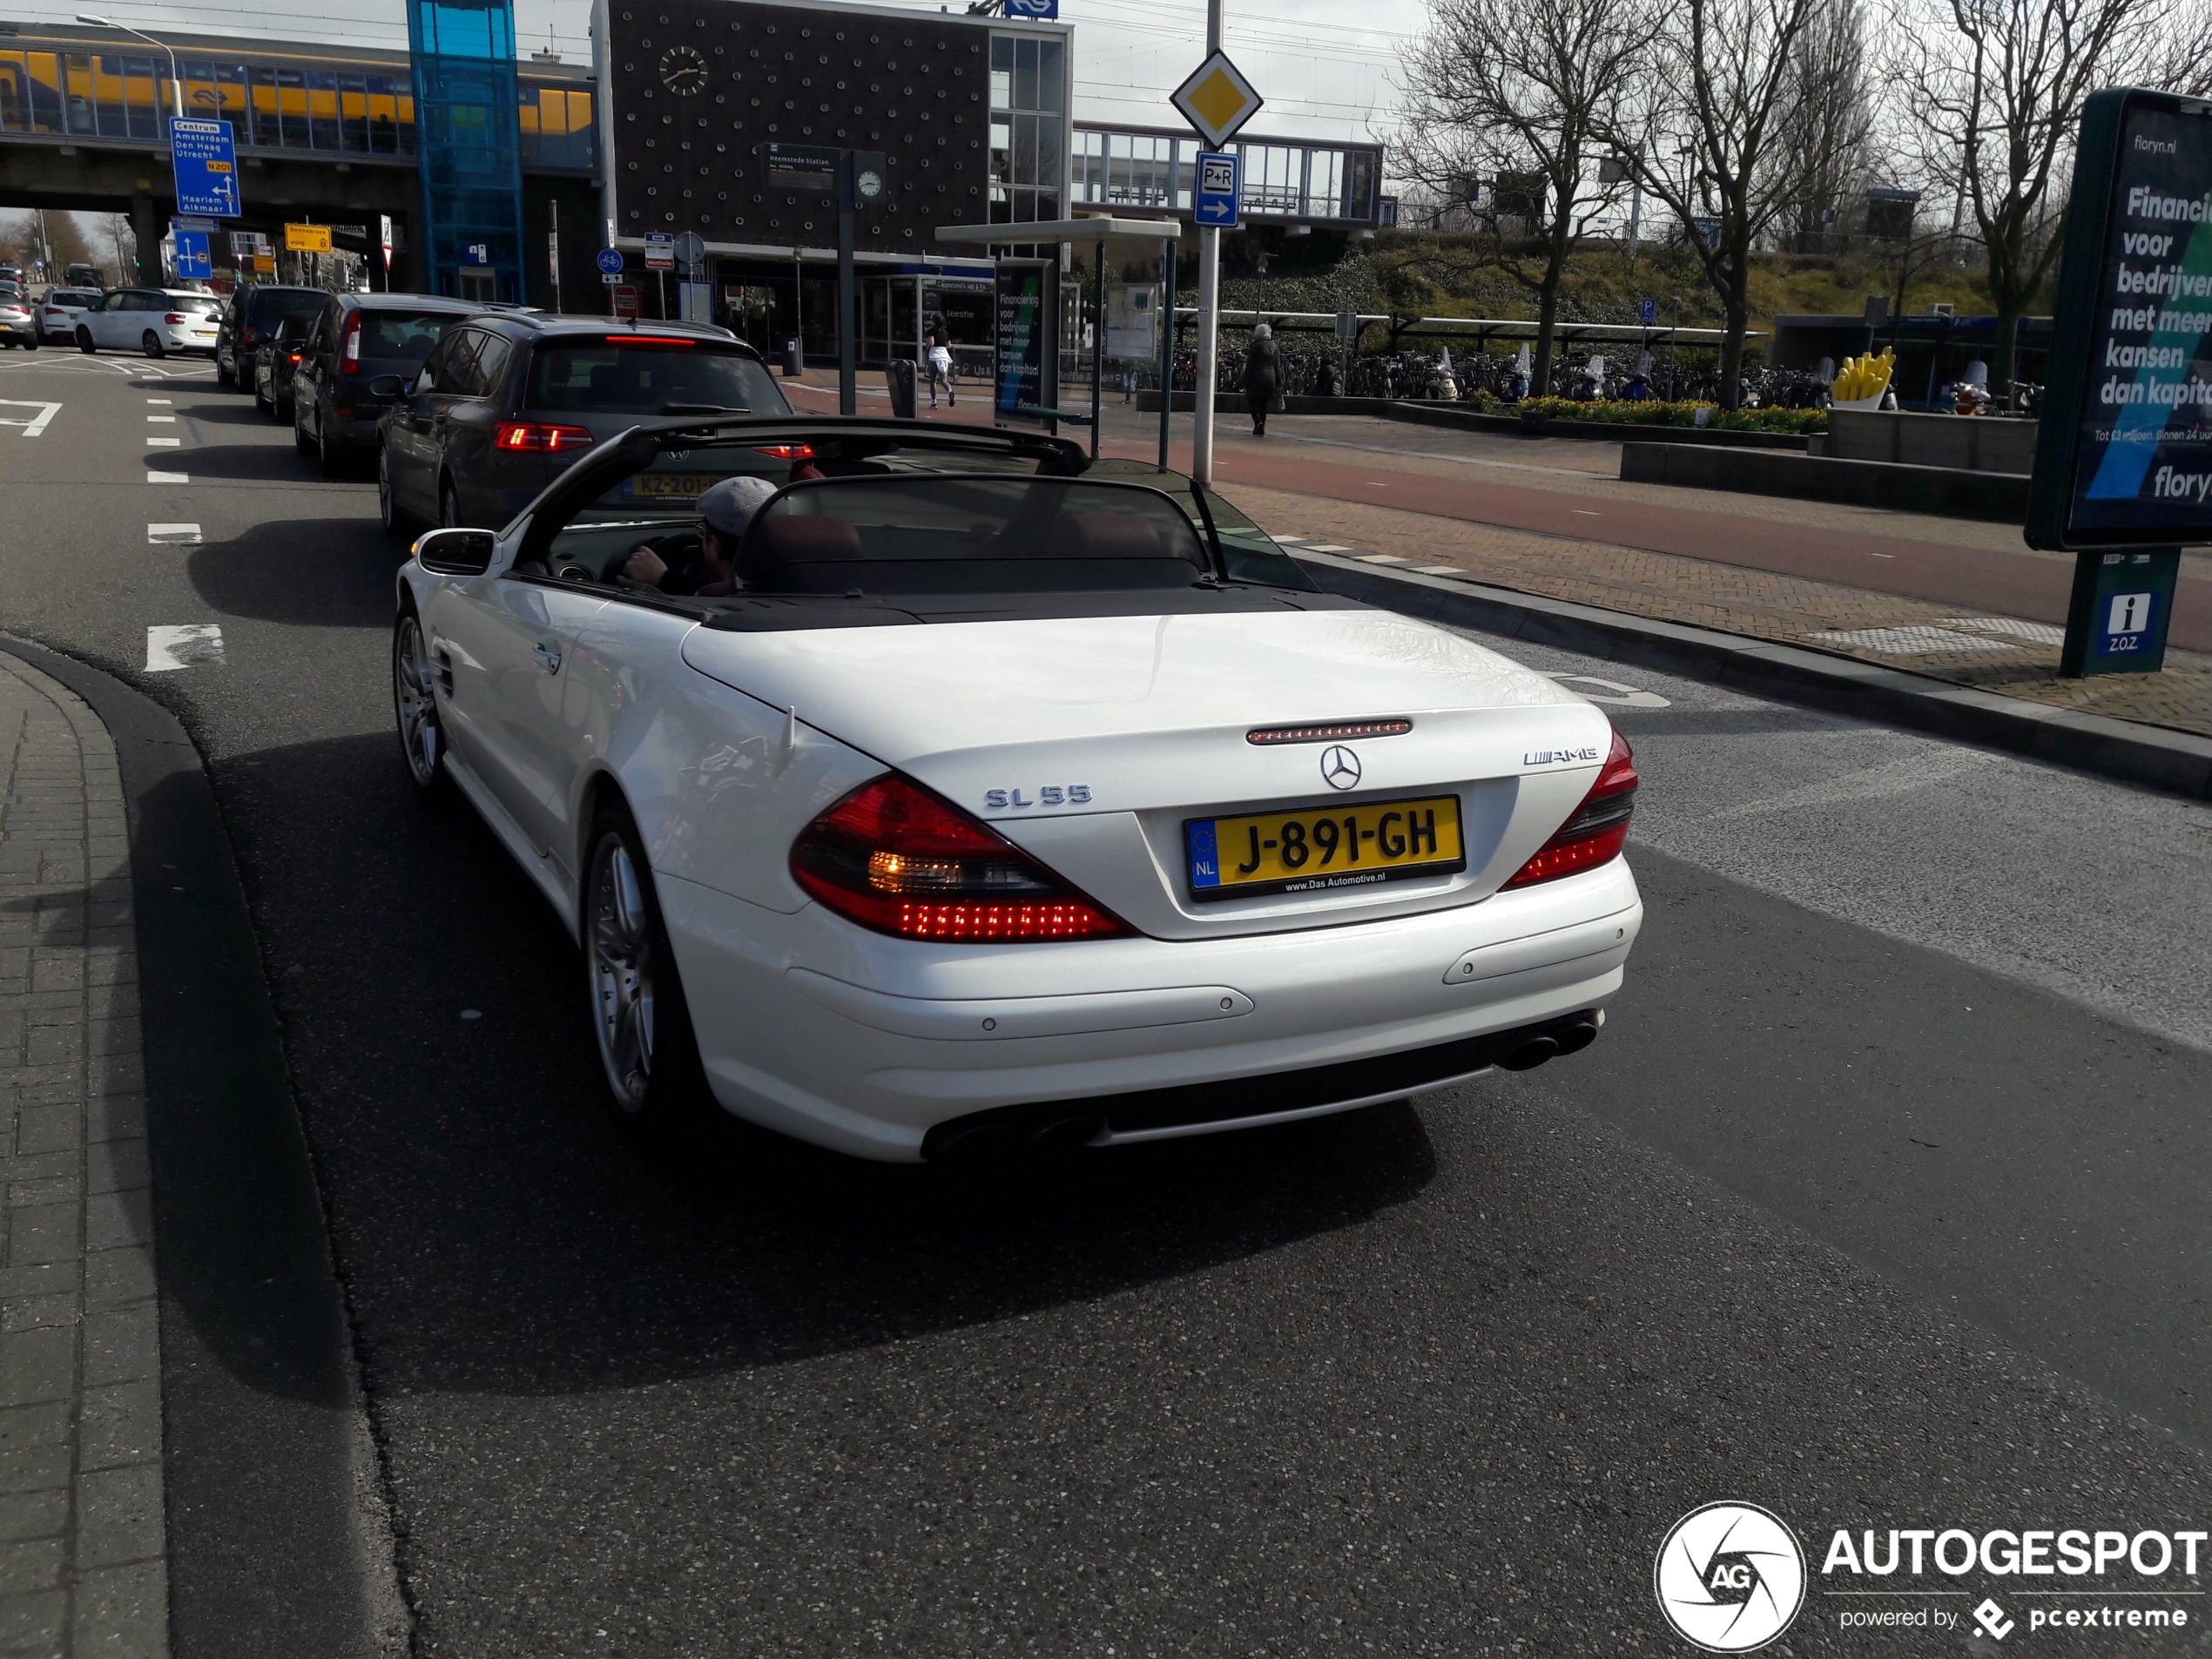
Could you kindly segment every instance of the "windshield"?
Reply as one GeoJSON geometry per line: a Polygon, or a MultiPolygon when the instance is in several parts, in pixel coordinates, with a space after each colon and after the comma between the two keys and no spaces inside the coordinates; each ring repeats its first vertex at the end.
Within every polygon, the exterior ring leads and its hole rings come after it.
{"type": "Polygon", "coordinates": [[[457,320],[455,313],[448,311],[415,313],[364,310],[361,310],[360,349],[363,354],[374,357],[408,358],[418,362],[427,357],[446,327],[457,320]]]}
{"type": "Polygon", "coordinates": [[[327,296],[320,290],[265,290],[255,292],[249,301],[248,320],[254,324],[266,326],[280,318],[314,310],[320,307],[327,296]]]}
{"type": "Polygon", "coordinates": [[[737,571],[748,590],[794,594],[868,592],[897,594],[1063,592],[1188,588],[1210,573],[1199,536],[1182,510],[1161,492],[1140,487],[1044,477],[918,475],[820,480],[799,483],[762,509],[745,534],[737,571]]]}
{"type": "Polygon", "coordinates": [[[629,341],[594,340],[541,344],[533,354],[524,407],[535,412],[630,414],[647,415],[732,411],[778,415],[790,411],[767,368],[746,353],[691,340],[634,338],[629,341]]]}

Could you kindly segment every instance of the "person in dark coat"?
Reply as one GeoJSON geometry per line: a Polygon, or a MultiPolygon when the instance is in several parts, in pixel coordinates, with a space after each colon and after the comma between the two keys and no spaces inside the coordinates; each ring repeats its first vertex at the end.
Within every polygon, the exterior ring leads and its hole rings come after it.
{"type": "Polygon", "coordinates": [[[1254,436],[1264,436],[1267,413],[1281,386],[1282,372],[1279,351],[1271,337],[1271,327],[1264,322],[1256,325],[1246,354],[1242,382],[1253,422],[1254,436]]]}

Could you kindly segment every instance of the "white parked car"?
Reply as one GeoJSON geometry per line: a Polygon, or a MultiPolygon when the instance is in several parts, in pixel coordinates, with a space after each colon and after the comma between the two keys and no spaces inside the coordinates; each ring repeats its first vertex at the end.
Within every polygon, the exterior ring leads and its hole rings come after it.
{"type": "Polygon", "coordinates": [[[1628,747],[1593,705],[1461,637],[1319,591],[1292,561],[1218,496],[1130,462],[1088,467],[1077,446],[1039,435],[862,419],[719,419],[705,411],[598,442],[506,529],[428,531],[399,577],[393,680],[401,751],[417,789],[464,795],[581,941],[583,985],[614,1104],[634,1121],[667,1117],[708,1096],[739,1116],[842,1151],[891,1161],[1141,1141],[1305,1117],[1407,1096],[1498,1067],[1522,1069],[1591,1042],[1639,931],[1642,907],[1622,853],[1637,779],[1628,747]],[[691,524],[702,493],[740,473],[776,487],[736,540],[732,593],[686,591],[724,571],[691,524]],[[618,581],[663,566],[674,573],[647,590],[618,581]]]}
{"type": "Polygon", "coordinates": [[[28,298],[22,283],[0,280],[0,347],[37,350],[41,343],[35,302],[28,298]]]}
{"type": "Polygon", "coordinates": [[[74,337],[82,352],[91,353],[103,348],[138,350],[157,359],[172,351],[214,354],[223,297],[211,293],[126,287],[110,291],[78,315],[74,337]]]}
{"type": "Polygon", "coordinates": [[[75,341],[78,320],[84,311],[98,304],[104,295],[101,289],[57,288],[50,290],[39,306],[38,315],[41,336],[45,341],[75,341]]]}

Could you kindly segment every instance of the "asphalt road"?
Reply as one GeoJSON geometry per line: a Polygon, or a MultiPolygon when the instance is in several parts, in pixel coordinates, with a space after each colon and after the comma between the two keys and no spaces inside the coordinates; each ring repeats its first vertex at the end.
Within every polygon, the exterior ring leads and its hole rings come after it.
{"type": "MultiPolygon", "coordinates": [[[[668,1156],[641,1157],[602,1116],[576,954],[543,900],[464,811],[427,812],[407,792],[390,734],[387,658],[394,567],[365,479],[330,481],[204,370],[153,381],[134,361],[0,359],[0,399],[62,405],[37,438],[0,425],[0,626],[117,673],[175,710],[205,752],[252,906],[349,1304],[420,1650],[432,1656],[1684,1652],[1656,1616],[1653,1551],[1677,1515],[1725,1496],[1766,1504],[1818,1554],[1834,1527],[2203,1527],[2212,1436],[2206,1348],[2212,1032],[2203,942],[2212,914],[2212,810],[1925,738],[1516,646],[1545,671],[1603,675],[1646,778],[1631,852],[1649,907],[1646,934],[1602,1040],[1554,1066],[1364,1114],[985,1178],[852,1164],[731,1125],[668,1156]],[[221,661],[147,673],[149,628],[218,625],[221,661]],[[197,524],[197,543],[151,545],[154,524],[197,524]]],[[[1956,1650],[1966,1638],[1839,1630],[1844,1600],[1817,1593],[1780,1650],[1804,1654],[1956,1650]]],[[[2037,1652],[2112,1652],[2111,1638],[2040,1633],[2037,1652]]],[[[2010,1579],[1939,1582],[2026,1608],[2010,1579]]]]}

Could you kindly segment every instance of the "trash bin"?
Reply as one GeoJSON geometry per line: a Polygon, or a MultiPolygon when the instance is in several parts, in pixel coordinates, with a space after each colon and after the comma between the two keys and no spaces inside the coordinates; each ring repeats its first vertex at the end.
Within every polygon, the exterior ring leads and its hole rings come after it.
{"type": "Polygon", "coordinates": [[[796,337],[787,340],[784,354],[783,373],[786,378],[799,379],[803,373],[803,365],[800,341],[796,337]]]}
{"type": "Polygon", "coordinates": [[[916,368],[912,360],[894,359],[886,364],[886,378],[892,416],[895,419],[917,419],[916,368]]]}

